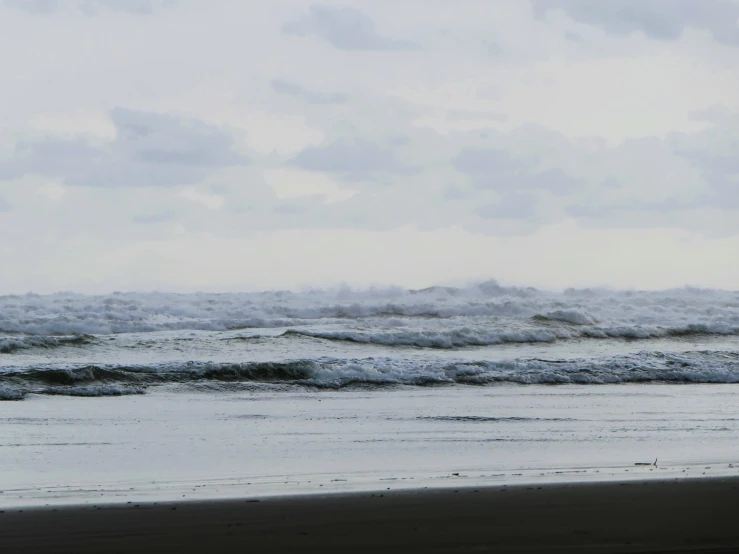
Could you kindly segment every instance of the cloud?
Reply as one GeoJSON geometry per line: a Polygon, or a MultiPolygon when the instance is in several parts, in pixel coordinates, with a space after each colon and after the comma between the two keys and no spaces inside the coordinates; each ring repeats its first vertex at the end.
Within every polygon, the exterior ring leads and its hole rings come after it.
{"type": "Polygon", "coordinates": [[[310,91],[297,84],[280,79],[273,79],[271,83],[272,88],[276,93],[300,98],[310,104],[338,104],[345,103],[348,99],[347,95],[339,93],[325,93],[310,91]]]}
{"type": "Polygon", "coordinates": [[[174,3],[174,0],[164,0],[164,2],[155,2],[155,0],[83,0],[80,4],[80,9],[89,16],[97,15],[99,9],[107,9],[116,12],[121,12],[136,15],[149,15],[154,13],[155,7],[159,4],[166,6],[174,3]]]}
{"type": "MultiPolygon", "coordinates": [[[[710,38],[723,28],[713,9],[727,4],[710,0],[673,4],[626,0],[561,1],[531,2],[463,2],[322,0],[332,5],[282,2],[180,2],[181,10],[165,9],[165,1],[59,0],[56,16],[30,15],[43,1],[0,0],[0,46],[6,54],[0,124],[0,203],[12,212],[0,214],[1,230],[45,245],[53,228],[48,256],[94,258],[93,240],[103,253],[158,243],[164,253],[178,240],[184,249],[204,235],[224,241],[297,229],[296,238],[319,228],[325,237],[350,237],[357,231],[399,237],[408,228],[431,233],[451,228],[483,238],[535,234],[550,225],[578,225],[588,237],[604,231],[640,238],[643,230],[680,229],[687,235],[739,234],[739,178],[734,164],[739,126],[730,115],[739,109],[739,51],[710,38]],[[36,35],[33,48],[16,47],[36,35]],[[491,57],[490,42],[499,45],[498,57],[491,57]],[[260,22],[244,33],[242,21],[260,22]],[[193,120],[167,114],[191,113],[193,120]]],[[[1,284],[38,274],[36,249],[3,246],[2,259],[19,268],[1,284]]],[[[58,266],[83,286],[77,265],[68,259],[58,266]]],[[[551,260],[548,256],[522,248],[515,255],[551,260]]],[[[287,250],[287,259],[304,251],[300,240],[287,250]]],[[[131,261],[129,266],[146,276],[147,264],[131,261]]],[[[609,261],[607,249],[593,248],[602,255],[592,265],[609,261]]],[[[725,29],[733,31],[736,18],[726,17],[725,29]]],[[[244,272],[228,277],[240,283],[244,272]]]]}
{"type": "Polygon", "coordinates": [[[729,109],[724,106],[719,105],[715,105],[708,108],[700,110],[695,110],[690,112],[689,116],[691,120],[702,122],[720,123],[731,118],[733,114],[729,109]]]}
{"type": "Polygon", "coordinates": [[[292,163],[301,168],[313,171],[322,171],[339,174],[346,180],[372,180],[380,173],[401,174],[408,174],[414,172],[413,168],[400,162],[390,148],[383,147],[363,139],[339,139],[327,145],[306,148],[293,158],[292,163]]]}
{"type": "Polygon", "coordinates": [[[358,10],[351,7],[316,4],[311,6],[308,13],[284,25],[283,32],[300,36],[316,35],[341,50],[357,51],[366,50],[373,51],[406,50],[415,48],[414,43],[406,40],[392,38],[383,36],[376,31],[374,22],[367,16],[358,10]]]}
{"type": "Polygon", "coordinates": [[[709,201],[711,205],[721,209],[739,209],[739,157],[739,148],[735,155],[724,155],[702,151],[687,152],[683,154],[694,164],[701,168],[702,174],[710,189],[709,201]]]}
{"type": "Polygon", "coordinates": [[[10,203],[1,196],[0,197],[0,213],[4,212],[8,212],[11,211],[12,207],[10,203]]]}
{"type": "Polygon", "coordinates": [[[686,27],[709,30],[717,42],[725,44],[739,44],[739,28],[736,23],[739,16],[739,5],[728,0],[622,0],[614,1],[592,0],[532,0],[535,13],[540,19],[550,10],[562,10],[576,21],[601,27],[610,34],[625,35],[639,31],[654,39],[661,40],[678,40],[686,27]]]}
{"type": "Polygon", "coordinates": [[[544,171],[535,171],[537,160],[530,160],[516,159],[503,150],[491,149],[478,149],[466,148],[461,150],[453,162],[454,168],[458,171],[466,174],[477,188],[489,188],[495,190],[525,190],[536,189],[547,190],[556,195],[566,195],[582,185],[577,180],[569,176],[560,168],[549,169],[544,171]]]}
{"type": "Polygon", "coordinates": [[[600,219],[607,223],[615,220],[618,216],[625,217],[633,217],[633,212],[643,212],[669,214],[702,208],[710,204],[707,197],[703,196],[686,202],[671,198],[654,202],[641,202],[631,201],[620,204],[598,204],[594,203],[584,204],[573,204],[566,207],[566,212],[576,217],[600,219]]]}
{"type": "Polygon", "coordinates": [[[707,199],[709,204],[719,209],[739,209],[739,140],[739,115],[719,106],[715,106],[692,115],[714,124],[699,134],[675,134],[668,139],[674,151],[699,170],[708,187],[707,199]]]}
{"type": "Polygon", "coordinates": [[[132,221],[136,223],[149,224],[166,223],[175,220],[175,216],[170,210],[148,214],[137,215],[132,218],[132,221]]]}
{"type": "Polygon", "coordinates": [[[69,139],[51,138],[18,144],[13,157],[0,165],[0,178],[11,179],[28,174],[38,174],[62,177],[67,185],[107,187],[124,186],[151,186],[155,187],[190,184],[202,179],[213,169],[246,163],[245,159],[232,151],[232,138],[220,129],[195,120],[189,120],[169,115],[116,108],[109,113],[116,130],[116,138],[102,146],[95,146],[79,138],[69,139]]]}
{"type": "MultiPolygon", "coordinates": [[[[81,0],[78,5],[79,9],[86,14],[92,16],[97,15],[102,11],[106,10],[137,15],[149,15],[154,13],[156,6],[169,6],[175,4],[177,0],[81,0]]],[[[5,6],[35,14],[49,14],[55,12],[59,7],[59,0],[2,0],[5,6]]]]}
{"type": "Polygon", "coordinates": [[[500,202],[487,204],[477,209],[476,212],[480,217],[487,219],[519,219],[532,217],[535,213],[536,199],[529,194],[508,193],[503,196],[500,202]]]}
{"type": "Polygon", "coordinates": [[[48,14],[57,10],[58,6],[58,0],[3,0],[3,5],[34,14],[48,14]]]}

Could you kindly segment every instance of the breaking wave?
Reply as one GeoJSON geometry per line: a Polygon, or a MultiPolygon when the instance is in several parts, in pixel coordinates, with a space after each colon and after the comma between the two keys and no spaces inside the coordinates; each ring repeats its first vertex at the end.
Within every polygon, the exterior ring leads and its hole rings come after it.
{"type": "Polygon", "coordinates": [[[739,326],[690,324],[679,327],[668,327],[645,325],[627,326],[585,326],[584,322],[573,326],[548,327],[526,326],[519,323],[508,327],[470,326],[454,328],[391,329],[367,329],[332,331],[326,331],[310,329],[291,329],[285,332],[283,336],[304,336],[326,340],[390,346],[409,346],[423,348],[449,349],[476,346],[488,346],[507,343],[535,343],[580,338],[606,339],[610,338],[635,340],[698,335],[732,335],[739,334],[739,326]]]}
{"type": "Polygon", "coordinates": [[[0,374],[0,400],[18,400],[29,394],[51,394],[77,396],[112,396],[143,393],[150,387],[160,385],[205,385],[211,389],[228,390],[229,385],[245,383],[286,386],[300,386],[324,389],[340,389],[348,387],[421,386],[462,384],[467,385],[491,385],[505,383],[528,385],[644,383],[655,382],[686,383],[739,383],[739,351],[693,351],[680,353],[644,352],[634,354],[584,359],[552,360],[523,358],[505,361],[459,361],[431,360],[425,361],[390,358],[339,359],[327,358],[278,362],[216,363],[208,362],[194,362],[131,366],[122,365],[28,368],[14,369],[0,374]]]}
{"type": "Polygon", "coordinates": [[[84,335],[62,336],[43,336],[29,335],[7,336],[0,336],[0,353],[5,354],[32,349],[50,349],[65,346],[76,346],[92,344],[96,342],[96,338],[91,335],[84,335]]]}
{"type": "Polygon", "coordinates": [[[93,296],[69,293],[0,296],[0,333],[45,336],[97,335],[175,330],[223,331],[244,328],[271,328],[350,323],[375,325],[378,321],[409,324],[415,321],[451,321],[461,318],[484,318],[510,322],[534,321],[542,325],[593,328],[593,333],[621,328],[676,329],[700,328],[707,333],[739,332],[739,292],[688,288],[663,291],[622,291],[587,289],[569,289],[563,292],[542,291],[533,288],[505,287],[489,281],[467,287],[432,287],[420,290],[393,288],[358,290],[346,288],[297,292],[281,291],[217,294],[121,293],[93,296]]]}
{"type": "Polygon", "coordinates": [[[469,423],[495,423],[518,422],[547,421],[576,421],[571,418],[550,418],[528,417],[503,417],[481,416],[420,416],[415,419],[422,420],[469,423]]]}

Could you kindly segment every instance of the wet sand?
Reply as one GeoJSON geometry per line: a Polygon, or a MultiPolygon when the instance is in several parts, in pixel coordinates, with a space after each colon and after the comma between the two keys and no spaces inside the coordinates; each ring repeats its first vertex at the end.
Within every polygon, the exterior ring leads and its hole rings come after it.
{"type": "Polygon", "coordinates": [[[48,553],[266,552],[361,552],[424,552],[441,553],[464,552],[589,552],[598,553],[637,552],[739,552],[739,478],[685,479],[685,480],[394,491],[210,501],[193,501],[93,506],[6,509],[0,515],[0,553],[48,553]]]}

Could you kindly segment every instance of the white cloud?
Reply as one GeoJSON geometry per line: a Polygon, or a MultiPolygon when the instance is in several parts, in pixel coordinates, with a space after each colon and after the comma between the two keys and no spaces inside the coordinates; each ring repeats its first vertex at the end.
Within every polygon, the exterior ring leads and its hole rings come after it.
{"type": "Polygon", "coordinates": [[[336,181],[324,174],[308,171],[278,168],[280,169],[268,169],[264,171],[264,179],[266,183],[273,187],[278,198],[297,198],[306,196],[319,195],[324,196],[327,202],[339,202],[350,198],[355,195],[356,191],[339,186],[336,181]]]}
{"type": "Polygon", "coordinates": [[[222,206],[225,200],[220,196],[199,191],[193,187],[186,187],[178,196],[201,204],[212,210],[214,210],[222,206]]]}
{"type": "MultiPolygon", "coordinates": [[[[6,280],[5,290],[20,292],[31,290],[41,292],[82,286],[89,292],[136,288],[140,289],[165,288],[169,290],[260,290],[295,286],[294,274],[302,275],[302,282],[324,285],[346,282],[362,285],[401,283],[416,287],[495,275],[503,282],[555,288],[594,286],[606,286],[656,288],[690,285],[734,288],[739,265],[737,257],[726,257],[725,252],[739,249],[739,238],[707,239],[665,229],[625,231],[612,230],[583,230],[569,223],[545,228],[528,237],[487,237],[453,229],[423,232],[410,228],[392,232],[321,230],[287,230],[246,238],[219,238],[206,235],[172,237],[167,240],[136,240],[112,247],[92,237],[55,245],[31,244],[46,263],[37,268],[22,267],[6,280]],[[86,269],[82,278],[77,271],[80,266],[86,269]],[[274,252],[291,253],[274,257],[274,252]],[[604,248],[611,254],[602,256],[604,248]]],[[[0,256],[17,256],[18,249],[11,244],[0,244],[0,256]]]]}
{"type": "Polygon", "coordinates": [[[263,155],[276,154],[282,156],[288,156],[298,152],[306,147],[319,144],[325,136],[322,132],[307,125],[305,116],[277,115],[261,112],[251,112],[244,115],[238,120],[230,119],[231,124],[241,124],[247,133],[245,141],[248,147],[263,155]]]}
{"type": "Polygon", "coordinates": [[[65,135],[69,136],[82,135],[92,135],[110,140],[115,139],[117,131],[116,127],[107,114],[99,114],[75,112],[77,113],[46,114],[42,113],[35,114],[28,119],[28,128],[33,132],[55,135],[65,135]]]}
{"type": "Polygon", "coordinates": [[[279,94],[283,94],[299,98],[311,104],[340,104],[345,103],[348,99],[348,95],[340,93],[320,92],[308,90],[298,84],[287,81],[283,79],[273,79],[271,83],[273,90],[279,94]]]}
{"type": "Polygon", "coordinates": [[[58,182],[52,182],[54,181],[46,183],[37,189],[37,194],[40,194],[52,200],[59,200],[66,192],[65,188],[58,182]]]}

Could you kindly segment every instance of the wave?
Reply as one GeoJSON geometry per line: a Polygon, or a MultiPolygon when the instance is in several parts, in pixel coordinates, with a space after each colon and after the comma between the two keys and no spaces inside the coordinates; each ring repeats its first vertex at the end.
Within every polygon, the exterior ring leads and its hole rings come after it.
{"type": "Polygon", "coordinates": [[[415,321],[427,322],[455,320],[461,318],[484,318],[512,322],[534,320],[542,324],[613,328],[646,326],[670,328],[680,328],[693,325],[719,329],[739,329],[739,292],[688,288],[663,291],[619,291],[586,289],[555,292],[516,287],[504,287],[491,281],[466,287],[434,287],[418,290],[392,288],[361,290],[342,288],[332,290],[295,292],[281,291],[218,294],[122,293],[93,296],[69,293],[0,296],[0,333],[45,336],[94,335],[175,330],[224,331],[245,328],[277,328],[353,322],[394,325],[406,325],[415,321]]]}
{"type": "Polygon", "coordinates": [[[73,346],[88,345],[97,342],[96,338],[92,336],[83,334],[84,335],[62,336],[37,336],[33,335],[7,336],[0,336],[0,353],[5,354],[9,354],[14,352],[32,349],[49,349],[67,346],[73,346]]]}
{"type": "Polygon", "coordinates": [[[289,329],[283,336],[303,336],[327,340],[391,346],[410,346],[424,348],[448,349],[471,346],[486,346],[510,342],[552,342],[558,339],[574,338],[574,334],[565,329],[524,329],[517,331],[489,330],[482,328],[463,327],[455,329],[416,329],[382,330],[326,331],[289,329]]]}
{"type": "Polygon", "coordinates": [[[561,321],[575,325],[594,325],[598,323],[597,319],[590,314],[584,311],[575,309],[558,309],[545,314],[538,314],[532,317],[533,320],[546,321],[561,321]]]}
{"type": "Polygon", "coordinates": [[[483,416],[420,416],[415,419],[421,420],[442,421],[448,422],[471,423],[483,423],[520,422],[545,421],[575,421],[575,419],[569,418],[549,418],[527,417],[505,417],[483,416]]]}
{"type": "Polygon", "coordinates": [[[228,390],[232,384],[250,384],[311,387],[321,389],[342,389],[348,387],[422,386],[445,385],[491,385],[505,383],[524,385],[647,383],[652,382],[691,383],[739,383],[739,351],[694,351],[680,353],[646,352],[617,356],[563,360],[519,359],[504,361],[453,361],[437,360],[425,361],[391,358],[340,359],[334,358],[305,359],[271,362],[222,363],[194,362],[131,366],[122,365],[28,368],[16,369],[0,374],[0,400],[18,400],[29,394],[50,394],[80,396],[103,396],[144,393],[149,387],[169,384],[196,386],[200,385],[217,390],[228,390]]]}
{"type": "MultiPolygon", "coordinates": [[[[739,334],[739,326],[692,324],[679,327],[643,326],[587,326],[580,324],[576,327],[545,327],[525,326],[519,323],[508,328],[475,327],[410,329],[368,329],[333,331],[327,331],[308,329],[289,329],[282,336],[302,336],[332,341],[338,341],[389,346],[406,346],[424,348],[451,349],[464,347],[485,346],[508,343],[526,343],[549,342],[572,339],[647,339],[704,335],[732,335],[739,334]]],[[[541,317],[534,321],[542,321],[541,317]]]]}
{"type": "MultiPolygon", "coordinates": [[[[365,325],[361,328],[337,330],[310,328],[290,328],[278,334],[257,334],[241,336],[203,336],[200,341],[190,336],[169,337],[138,337],[124,348],[143,349],[160,347],[166,343],[184,342],[193,343],[193,348],[200,346],[211,348],[208,344],[214,338],[219,341],[234,343],[268,343],[275,340],[307,337],[319,340],[368,344],[390,347],[408,347],[434,349],[453,349],[515,343],[551,343],[562,340],[581,339],[625,339],[632,340],[709,335],[739,335],[739,327],[723,324],[689,324],[678,327],[667,327],[648,325],[621,325],[617,326],[589,325],[577,316],[568,313],[567,318],[576,319],[582,323],[571,323],[555,317],[536,316],[527,321],[484,322],[474,321],[469,325],[454,325],[455,322],[443,322],[437,325],[420,327],[400,326],[394,327],[365,325]]],[[[89,335],[55,336],[24,335],[0,336],[0,354],[12,354],[69,347],[78,348],[102,345],[115,347],[119,345],[103,342],[97,337],[89,335]]]]}

